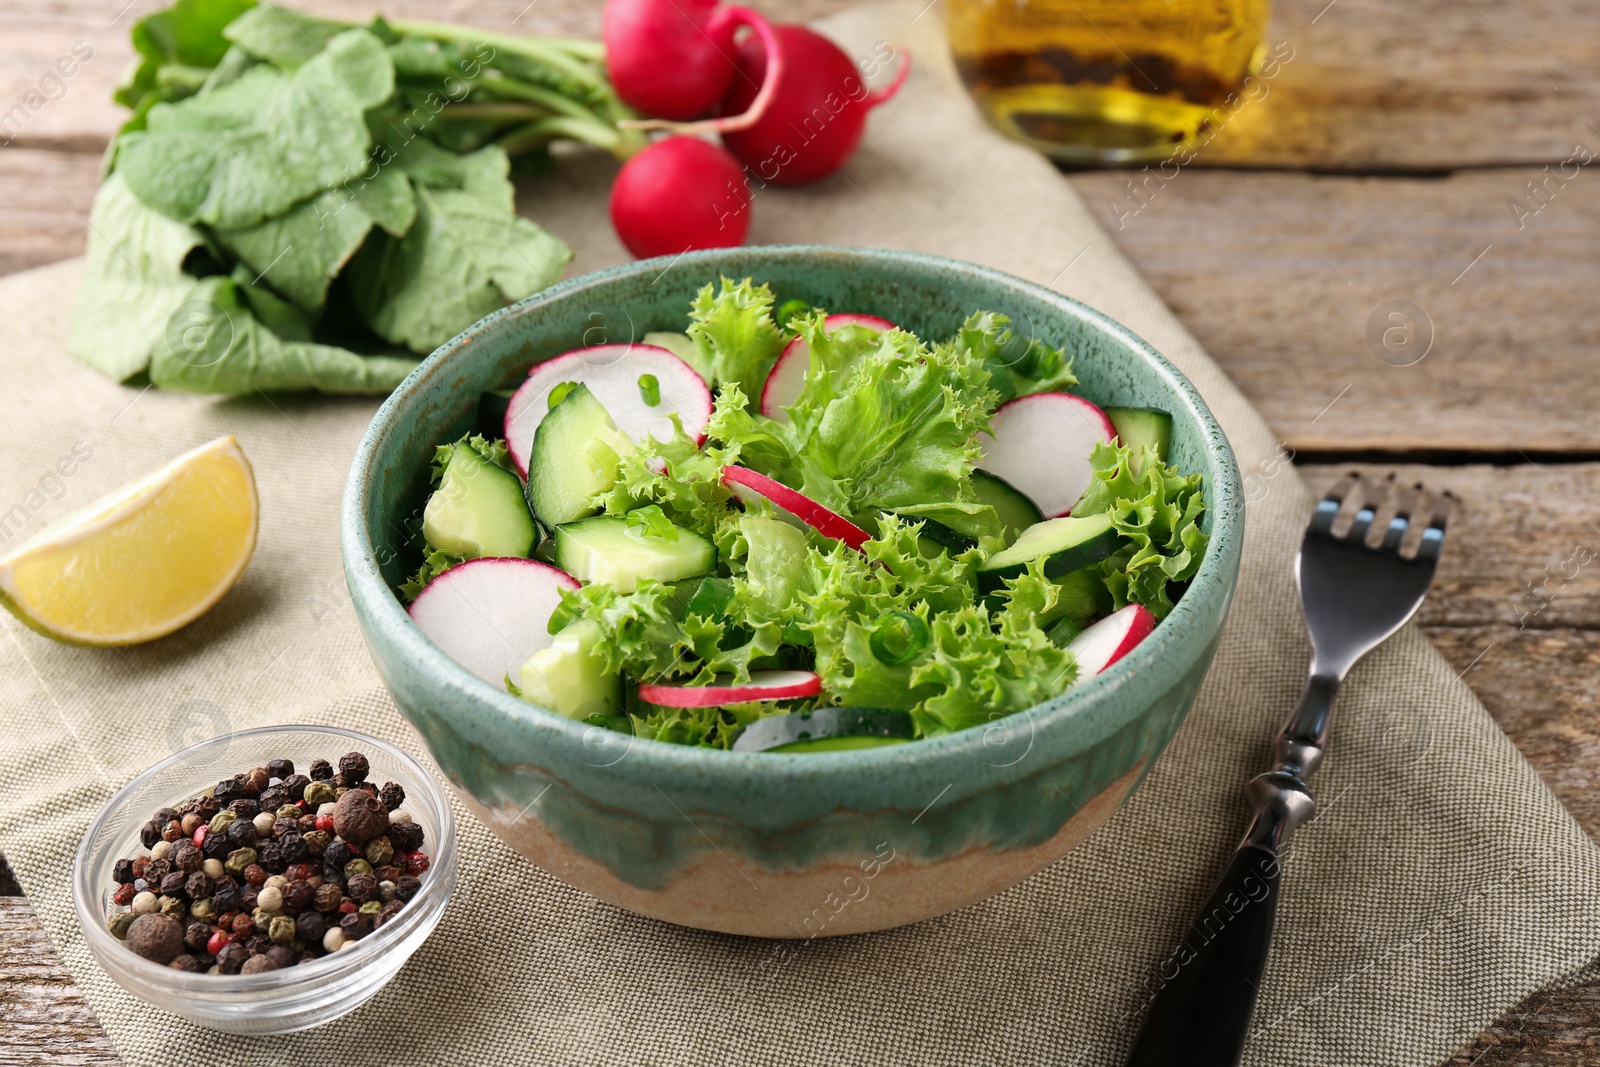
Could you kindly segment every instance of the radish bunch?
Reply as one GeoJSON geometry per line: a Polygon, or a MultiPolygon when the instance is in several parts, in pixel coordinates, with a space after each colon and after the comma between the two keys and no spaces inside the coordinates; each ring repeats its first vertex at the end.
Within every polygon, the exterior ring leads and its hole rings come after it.
{"type": "Polygon", "coordinates": [[[896,95],[910,67],[905,55],[892,81],[883,90],[869,90],[864,74],[895,56],[882,45],[860,67],[829,39],[798,25],[773,25],[752,10],[711,0],[608,0],[602,21],[607,67],[619,97],[648,118],[623,125],[671,131],[626,162],[613,185],[610,207],[614,227],[627,248],[638,258],[741,245],[749,229],[752,189],[820,180],[841,168],[861,141],[869,112],[896,95]],[[721,147],[694,135],[718,133],[721,147]]]}

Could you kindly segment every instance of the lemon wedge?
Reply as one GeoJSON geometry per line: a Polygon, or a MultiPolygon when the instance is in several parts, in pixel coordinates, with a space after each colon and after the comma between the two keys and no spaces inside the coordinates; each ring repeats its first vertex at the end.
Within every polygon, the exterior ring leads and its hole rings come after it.
{"type": "Polygon", "coordinates": [[[61,642],[96,646],[131,645],[168,635],[203,614],[236,583],[252,555],[258,531],[258,501],[252,468],[231,434],[184,454],[162,468],[45,529],[0,560],[0,602],[32,629],[61,642]]]}

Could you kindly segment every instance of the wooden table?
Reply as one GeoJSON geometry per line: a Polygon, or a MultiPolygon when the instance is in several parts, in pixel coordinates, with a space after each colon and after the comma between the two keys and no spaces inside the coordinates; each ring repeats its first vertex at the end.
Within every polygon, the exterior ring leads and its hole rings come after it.
{"type": "MultiPolygon", "coordinates": [[[[1464,514],[1421,620],[1425,630],[1592,836],[1600,833],[1600,682],[1600,564],[1567,566],[1600,550],[1595,504],[1600,480],[1600,376],[1592,372],[1600,341],[1600,174],[1581,164],[1600,150],[1600,7],[1582,0],[1280,0],[1271,37],[1294,50],[1262,100],[1243,106],[1190,166],[1174,173],[1086,173],[1069,176],[1126,254],[1267,417],[1306,478],[1318,488],[1349,468],[1449,485],[1464,499],[1464,514]],[[1366,337],[1381,304],[1409,300],[1432,343],[1419,363],[1379,359],[1366,337]]],[[[94,57],[0,149],[0,274],[80,253],[102,149],[121,118],[107,96],[129,58],[127,26],[153,4],[118,0],[0,0],[0,113],[21,99],[77,40],[93,46],[94,57]]],[[[0,1063],[116,1063],[116,1056],[53,954],[26,901],[0,868],[0,1063]]],[[[1600,1058],[1600,984],[1532,997],[1450,1061],[1455,1066],[1588,1064],[1600,1058]]],[[[384,0],[386,12],[535,32],[595,35],[598,0],[384,0]]],[[[794,21],[841,9],[849,0],[788,0],[781,13],[794,21]]],[[[372,0],[332,0],[311,5],[328,14],[363,17],[372,0]]]]}

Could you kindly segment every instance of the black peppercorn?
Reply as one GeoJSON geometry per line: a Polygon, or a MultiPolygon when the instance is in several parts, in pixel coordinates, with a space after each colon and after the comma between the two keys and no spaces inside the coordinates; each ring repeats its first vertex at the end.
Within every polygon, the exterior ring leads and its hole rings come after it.
{"type": "Polygon", "coordinates": [[[243,848],[251,846],[255,843],[257,836],[253,823],[247,818],[240,818],[227,827],[225,835],[230,843],[236,848],[243,848]]]}
{"type": "Polygon", "coordinates": [[[367,758],[359,752],[350,752],[340,758],[339,763],[339,773],[345,780],[347,784],[353,785],[365,780],[370,770],[367,758]]]}
{"type": "Polygon", "coordinates": [[[397,900],[386,902],[375,918],[374,923],[375,928],[380,928],[393,918],[404,907],[404,902],[397,900]]]}
{"type": "Polygon", "coordinates": [[[242,943],[236,941],[228,944],[221,949],[217,956],[217,966],[223,974],[238,974],[250,955],[248,948],[242,943]]]}
{"type": "Polygon", "coordinates": [[[185,895],[185,885],[189,876],[180,871],[171,871],[160,880],[160,895],[182,899],[185,895]]]}
{"type": "Polygon", "coordinates": [[[213,792],[213,799],[218,803],[219,807],[228,805],[235,801],[244,797],[242,776],[219,781],[213,792]]]}
{"type": "Polygon", "coordinates": [[[258,851],[258,862],[269,874],[282,874],[288,865],[281,846],[278,842],[270,841],[261,845],[258,851]]]}
{"type": "Polygon", "coordinates": [[[286,833],[299,831],[298,819],[281,817],[275,820],[272,832],[273,837],[280,840],[286,833]]]}
{"type": "Polygon", "coordinates": [[[282,758],[269,761],[266,767],[267,774],[271,777],[283,780],[294,774],[294,765],[291,760],[282,758]]]}
{"type": "Polygon", "coordinates": [[[405,791],[397,782],[385,782],[378,794],[389,813],[394,811],[405,801],[405,791]]]}
{"type": "Polygon", "coordinates": [[[393,864],[380,866],[375,868],[373,873],[377,876],[380,882],[387,881],[392,883],[397,882],[399,878],[403,875],[403,870],[400,866],[393,864]]]}
{"type": "Polygon", "coordinates": [[[286,864],[304,863],[311,856],[304,837],[298,830],[289,830],[282,834],[277,843],[286,864]]]}
{"type": "Polygon", "coordinates": [[[153,816],[152,820],[162,825],[180,818],[180,813],[177,809],[170,807],[164,807],[157,809],[153,816]]]}
{"type": "Polygon", "coordinates": [[[292,802],[303,798],[304,789],[310,783],[311,779],[304,775],[293,774],[285,778],[281,783],[282,787],[288,794],[292,802]]]}
{"type": "Polygon", "coordinates": [[[267,788],[260,794],[259,803],[262,810],[275,812],[286,804],[292,804],[293,800],[286,789],[280,785],[267,788]]]}
{"type": "Polygon", "coordinates": [[[151,848],[162,839],[162,826],[153,820],[143,825],[140,830],[140,842],[147,849],[151,848]]]}
{"type": "Polygon", "coordinates": [[[144,876],[146,881],[153,884],[157,883],[173,869],[169,859],[151,859],[146,865],[144,876]]]}
{"type": "Polygon", "coordinates": [[[324,847],[322,855],[326,867],[342,872],[343,868],[356,854],[350,844],[342,840],[336,838],[324,847]]]}
{"type": "Polygon", "coordinates": [[[117,884],[130,885],[134,882],[133,863],[132,859],[122,859],[115,862],[113,867],[112,878],[117,884]]]}
{"type": "Polygon", "coordinates": [[[215,907],[219,913],[237,912],[241,906],[241,895],[239,889],[229,886],[216,888],[213,893],[212,900],[215,907]]]}
{"type": "Polygon", "coordinates": [[[192,873],[201,869],[204,859],[202,851],[190,842],[184,842],[172,849],[169,855],[176,868],[187,873],[192,873]]]}
{"type": "Polygon", "coordinates": [[[193,955],[181,954],[172,959],[168,965],[172,969],[193,973],[200,971],[200,966],[193,955]]]}
{"type": "Polygon", "coordinates": [[[212,879],[203,871],[198,870],[186,875],[183,887],[185,894],[192,900],[199,900],[211,896],[213,892],[212,879]]]}
{"type": "Polygon", "coordinates": [[[294,949],[287,945],[275,944],[267,950],[266,957],[271,960],[279,968],[287,967],[293,965],[297,959],[297,955],[294,949]]]}
{"type": "Polygon", "coordinates": [[[278,966],[271,958],[263,953],[253,956],[246,961],[240,970],[240,974],[254,974],[277,970],[278,966]]]}
{"type": "Polygon", "coordinates": [[[212,928],[204,922],[192,921],[184,928],[184,944],[187,949],[197,952],[204,950],[211,935],[212,928]]]}
{"type": "Polygon", "coordinates": [[[240,910],[247,912],[252,911],[257,907],[259,892],[258,887],[251,885],[245,885],[239,890],[240,898],[240,910]]]}
{"type": "Polygon", "coordinates": [[[375,875],[369,872],[355,873],[349,879],[347,885],[347,892],[351,899],[359,903],[364,903],[377,895],[378,889],[378,880],[375,875]]]}
{"type": "Polygon", "coordinates": [[[225,833],[209,833],[203,838],[202,853],[206,859],[225,860],[228,854],[233,850],[233,846],[228,839],[225,833]]]}
{"type": "Polygon", "coordinates": [[[261,811],[260,803],[254,798],[247,796],[232,802],[229,806],[229,810],[234,811],[240,820],[253,820],[261,811]]]}
{"type": "Polygon", "coordinates": [[[296,917],[296,936],[303,942],[309,944],[320,944],[327,928],[326,922],[322,914],[314,910],[305,910],[296,917]]]}
{"type": "Polygon", "coordinates": [[[316,890],[306,881],[291,881],[283,890],[284,904],[285,910],[294,913],[301,912],[310,906],[314,899],[316,890]]]}
{"type": "MultiPolygon", "coordinates": [[[[244,943],[252,955],[262,955],[270,948],[273,942],[265,933],[258,933],[247,938],[244,943]]],[[[258,930],[262,928],[257,926],[258,930]]]]}
{"type": "Polygon", "coordinates": [[[203,794],[193,799],[194,813],[204,820],[209,820],[220,810],[221,804],[215,796],[207,794],[203,794]]]}
{"type": "Polygon", "coordinates": [[[312,780],[325,781],[331,778],[334,772],[328,760],[318,758],[312,761],[307,772],[312,780]]]}
{"type": "Polygon", "coordinates": [[[395,881],[397,897],[403,901],[408,901],[413,898],[420,889],[421,885],[420,879],[411,875],[404,875],[395,881]]]}
{"type": "Polygon", "coordinates": [[[396,852],[410,852],[420,848],[424,842],[425,833],[421,825],[414,822],[391,823],[387,834],[396,852]]]}
{"type": "Polygon", "coordinates": [[[358,940],[373,931],[373,920],[371,916],[356,912],[356,913],[344,915],[340,921],[340,928],[346,940],[358,940]]]}
{"type": "Polygon", "coordinates": [[[333,912],[338,908],[343,899],[343,891],[341,886],[328,881],[315,891],[314,905],[318,912],[333,912]]]}

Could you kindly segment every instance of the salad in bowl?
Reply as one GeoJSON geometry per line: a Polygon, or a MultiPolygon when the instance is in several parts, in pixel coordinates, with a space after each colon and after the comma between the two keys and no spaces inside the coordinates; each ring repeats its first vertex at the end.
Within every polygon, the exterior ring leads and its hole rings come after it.
{"type": "Polygon", "coordinates": [[[693,296],[684,332],[650,332],[633,343],[590,345],[535,363],[515,389],[483,393],[475,430],[434,445],[432,489],[415,525],[420,553],[400,591],[420,631],[471,673],[537,706],[600,729],[673,744],[746,752],[807,753],[897,745],[989,724],[1046,702],[1112,666],[1163,623],[1201,566],[1208,547],[1204,477],[1172,465],[1173,413],[1148,407],[1101,407],[1077,393],[1072,353],[1018,330],[1003,314],[976,306],[950,335],[919,335],[877,315],[776,299],[759,279],[722,277],[693,296]]]}

